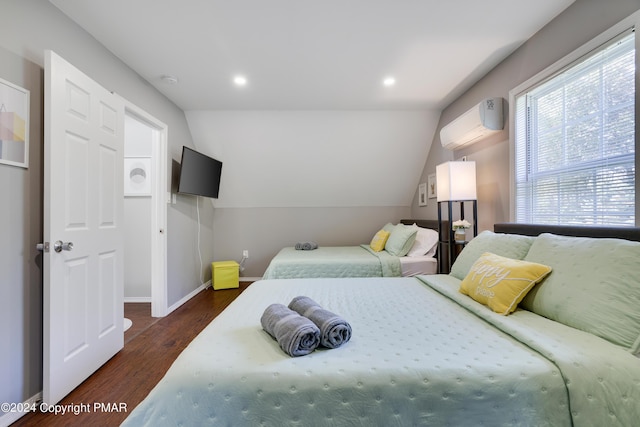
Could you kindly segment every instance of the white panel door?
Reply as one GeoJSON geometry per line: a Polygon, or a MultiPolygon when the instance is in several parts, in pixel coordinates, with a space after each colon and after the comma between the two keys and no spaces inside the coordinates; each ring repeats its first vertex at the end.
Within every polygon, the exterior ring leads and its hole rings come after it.
{"type": "Polygon", "coordinates": [[[124,102],[118,95],[112,94],[53,52],[47,51],[45,55],[45,132],[44,187],[44,239],[50,246],[44,253],[43,362],[43,400],[51,404],[59,401],[123,347],[123,198],[124,102]]]}

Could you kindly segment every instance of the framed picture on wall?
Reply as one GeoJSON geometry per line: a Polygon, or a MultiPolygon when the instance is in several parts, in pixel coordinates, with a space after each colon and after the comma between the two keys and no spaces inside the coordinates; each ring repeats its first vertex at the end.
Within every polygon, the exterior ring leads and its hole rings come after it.
{"type": "Polygon", "coordinates": [[[124,196],[151,196],[151,158],[145,157],[129,157],[124,159],[124,196]]]}
{"type": "Polygon", "coordinates": [[[436,180],[436,174],[434,173],[435,174],[430,174],[428,177],[428,198],[436,198],[437,187],[435,186],[437,185],[436,180]]]}
{"type": "Polygon", "coordinates": [[[20,87],[0,78],[0,163],[27,168],[28,168],[29,140],[29,111],[30,91],[20,87]]]}
{"type": "Polygon", "coordinates": [[[426,206],[427,204],[427,184],[422,182],[419,186],[418,196],[419,198],[418,202],[419,206],[426,206]]]}

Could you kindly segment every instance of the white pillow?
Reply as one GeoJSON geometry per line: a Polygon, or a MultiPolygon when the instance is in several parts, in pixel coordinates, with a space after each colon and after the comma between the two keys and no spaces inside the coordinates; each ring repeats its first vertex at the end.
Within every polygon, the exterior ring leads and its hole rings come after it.
{"type": "Polygon", "coordinates": [[[433,257],[436,253],[438,240],[438,233],[436,230],[418,227],[418,230],[415,241],[407,256],[412,257],[425,256],[429,256],[433,257]]]}

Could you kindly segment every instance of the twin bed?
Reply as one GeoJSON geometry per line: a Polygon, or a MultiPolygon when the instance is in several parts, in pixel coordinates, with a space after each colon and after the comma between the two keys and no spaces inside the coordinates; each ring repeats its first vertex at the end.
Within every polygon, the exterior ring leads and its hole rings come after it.
{"type": "MultiPolygon", "coordinates": [[[[453,275],[425,275],[409,277],[272,279],[254,282],[187,347],[157,386],[126,420],[124,426],[202,425],[223,426],[408,426],[418,425],[449,426],[579,426],[634,425],[640,417],[640,360],[622,345],[521,308],[504,317],[459,292],[460,280],[453,275]],[[319,349],[304,357],[289,358],[260,326],[260,316],[271,303],[287,304],[297,295],[305,295],[348,320],[354,330],[350,341],[337,349],[319,349]]],[[[499,251],[522,250],[523,241],[530,246],[533,238],[518,236],[507,248],[502,234],[484,234],[479,237],[499,251]]],[[[453,269],[462,270],[480,248],[470,243],[453,269]]],[[[632,275],[624,297],[638,303],[637,275],[632,275]]],[[[640,241],[640,233],[636,229],[617,235],[602,235],[640,241]]],[[[518,228],[520,234],[538,235],[544,228],[518,228]]],[[[564,233],[589,233],[588,229],[568,230],[564,233]]],[[[511,229],[496,225],[496,230],[512,234],[511,229]]],[[[629,243],[634,257],[640,246],[629,243]]],[[[631,312],[629,323],[637,320],[631,312]]]]}
{"type": "Polygon", "coordinates": [[[438,239],[438,222],[433,220],[401,220],[402,224],[409,226],[415,225],[421,232],[432,231],[431,236],[424,238],[430,242],[424,253],[399,256],[394,255],[385,250],[373,251],[368,243],[357,246],[325,247],[321,246],[313,250],[298,250],[294,247],[285,247],[272,259],[262,279],[317,278],[355,277],[408,277],[423,274],[435,274],[438,270],[438,263],[435,255],[438,239]]]}

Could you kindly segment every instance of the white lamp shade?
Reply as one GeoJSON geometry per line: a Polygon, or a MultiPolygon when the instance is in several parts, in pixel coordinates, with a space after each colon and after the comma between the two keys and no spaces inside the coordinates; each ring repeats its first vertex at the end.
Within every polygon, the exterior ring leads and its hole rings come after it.
{"type": "Polygon", "coordinates": [[[476,183],[476,165],[474,161],[451,161],[436,166],[437,194],[437,201],[454,201],[477,200],[476,183]]]}

